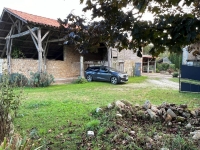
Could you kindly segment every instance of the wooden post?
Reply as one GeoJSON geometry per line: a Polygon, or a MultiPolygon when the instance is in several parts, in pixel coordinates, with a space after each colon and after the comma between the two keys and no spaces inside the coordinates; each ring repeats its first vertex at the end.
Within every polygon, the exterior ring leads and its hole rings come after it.
{"type": "Polygon", "coordinates": [[[108,54],[107,52],[108,56],[107,55],[108,59],[108,66],[111,67],[112,66],[111,63],[111,51],[112,49],[111,48],[107,48],[108,54]]]}
{"type": "Polygon", "coordinates": [[[149,73],[149,59],[148,57],[147,69],[147,73],[149,73]]]}
{"type": "Polygon", "coordinates": [[[37,40],[38,44],[38,61],[39,61],[38,66],[38,70],[41,74],[43,70],[43,66],[42,51],[43,51],[42,46],[41,32],[41,28],[40,27],[37,33],[37,37],[38,41],[37,40]]]}
{"type": "Polygon", "coordinates": [[[155,57],[154,66],[154,73],[156,73],[156,59],[155,57]]]}
{"type": "Polygon", "coordinates": [[[13,40],[10,38],[12,34],[13,34],[15,29],[15,25],[12,25],[11,29],[7,37],[9,37],[6,42],[6,46],[7,52],[6,51],[7,59],[7,70],[10,75],[11,73],[11,59],[12,45],[13,40]]]}
{"type": "Polygon", "coordinates": [[[81,54],[80,59],[80,77],[83,78],[84,76],[84,67],[83,56],[81,54]]]}

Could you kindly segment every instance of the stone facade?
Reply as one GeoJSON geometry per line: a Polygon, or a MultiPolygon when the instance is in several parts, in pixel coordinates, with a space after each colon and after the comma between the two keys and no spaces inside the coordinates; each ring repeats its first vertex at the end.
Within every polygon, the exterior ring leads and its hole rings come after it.
{"type": "Polygon", "coordinates": [[[200,43],[194,43],[196,44],[191,44],[190,46],[183,48],[182,60],[182,64],[185,65],[196,66],[200,66],[200,43]]]}
{"type": "Polygon", "coordinates": [[[112,67],[113,67],[121,71],[127,72],[129,76],[133,76],[134,74],[135,63],[142,63],[142,59],[137,56],[136,53],[133,52],[133,50],[128,50],[124,49],[119,52],[118,53],[117,49],[112,49],[112,56],[111,61],[112,67]]]}
{"type": "MultiPolygon", "coordinates": [[[[47,72],[53,75],[56,81],[57,80],[66,80],[69,78],[75,77],[79,76],[80,72],[79,73],[80,67],[80,55],[78,51],[75,51],[73,47],[66,46],[63,51],[64,55],[64,61],[58,60],[47,60],[46,67],[47,72]]],[[[11,72],[13,73],[17,73],[15,72],[21,73],[28,77],[30,77],[30,73],[33,72],[37,72],[38,70],[38,60],[30,59],[12,59],[11,62],[11,72]]],[[[7,65],[6,59],[4,59],[3,62],[3,66],[2,68],[6,69],[7,65]]]]}
{"type": "MultiPolygon", "coordinates": [[[[63,61],[59,60],[47,60],[46,65],[46,71],[54,76],[55,80],[58,81],[65,81],[69,79],[76,78],[80,75],[80,55],[78,51],[74,50],[74,47],[70,46],[65,46],[63,52],[63,61]]],[[[116,68],[117,69],[128,73],[130,75],[128,76],[133,76],[134,69],[135,65],[135,63],[141,63],[141,58],[137,57],[135,53],[131,50],[123,50],[119,52],[113,48],[112,53],[112,57],[114,58],[111,58],[112,63],[112,67],[116,68]]],[[[11,72],[14,73],[18,72],[23,74],[29,78],[31,72],[37,72],[38,70],[38,60],[32,59],[12,59],[11,62],[11,72]]],[[[7,66],[6,58],[3,61],[3,68],[5,69],[7,66]]],[[[85,62],[84,70],[88,66],[85,62]]],[[[104,65],[108,65],[106,60],[104,65]]],[[[90,58],[96,58],[91,55],[90,58]]]]}

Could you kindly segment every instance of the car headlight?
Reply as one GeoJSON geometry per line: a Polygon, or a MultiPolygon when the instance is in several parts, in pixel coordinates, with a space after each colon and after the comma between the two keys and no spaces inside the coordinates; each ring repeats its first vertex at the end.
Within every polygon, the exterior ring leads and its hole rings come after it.
{"type": "Polygon", "coordinates": [[[119,74],[119,77],[123,78],[125,76],[123,74],[119,74]]]}

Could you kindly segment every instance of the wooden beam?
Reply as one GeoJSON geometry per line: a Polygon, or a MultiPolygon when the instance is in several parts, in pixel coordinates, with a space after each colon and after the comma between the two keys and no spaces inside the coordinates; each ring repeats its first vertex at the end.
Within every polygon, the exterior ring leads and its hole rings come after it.
{"type": "Polygon", "coordinates": [[[18,29],[17,27],[18,33],[20,33],[22,29],[22,24],[20,20],[18,23],[18,29]]]}
{"type": "Polygon", "coordinates": [[[0,37],[1,40],[6,40],[5,37],[0,37]]]}
{"type": "Polygon", "coordinates": [[[10,22],[0,21],[0,23],[4,23],[12,25],[13,23],[10,22]]]}
{"type": "Polygon", "coordinates": [[[3,57],[6,49],[6,45],[5,45],[1,55],[1,59],[3,57]]]}
{"type": "Polygon", "coordinates": [[[27,27],[29,30],[31,34],[31,36],[32,34],[34,38],[38,41],[38,37],[36,35],[31,29],[28,25],[27,27]]]}
{"type": "Polygon", "coordinates": [[[49,33],[51,31],[47,31],[45,35],[42,37],[41,41],[43,41],[49,33]]]}
{"type": "Polygon", "coordinates": [[[10,37],[6,37],[6,39],[11,38],[12,39],[13,38],[21,37],[27,35],[31,33],[31,31],[33,32],[39,29],[38,27],[35,27],[31,29],[21,33],[23,33],[15,34],[15,35],[12,35],[10,37]],[[30,30],[32,30],[30,31],[30,30]]]}
{"type": "Polygon", "coordinates": [[[38,51],[39,47],[38,49],[38,45],[35,39],[31,33],[31,35],[32,39],[36,47],[37,51],[38,51]]]}
{"type": "Polygon", "coordinates": [[[20,48],[31,49],[37,49],[33,46],[20,46],[20,48]]]}
{"type": "Polygon", "coordinates": [[[26,40],[15,39],[15,41],[17,41],[25,43],[32,43],[34,41],[26,40]]]}
{"type": "Polygon", "coordinates": [[[14,23],[15,23],[10,14],[8,13],[9,18],[10,18],[14,25],[14,23]]]}
{"type": "Polygon", "coordinates": [[[9,32],[11,30],[0,29],[0,31],[9,32]]]}
{"type": "Polygon", "coordinates": [[[6,44],[0,43],[0,45],[4,45],[6,44]]]}
{"type": "Polygon", "coordinates": [[[37,39],[38,47],[38,61],[39,61],[38,65],[38,69],[39,73],[42,73],[43,69],[43,60],[42,56],[43,52],[42,54],[43,50],[42,46],[42,42],[41,38],[42,40],[41,35],[41,27],[37,32],[38,38],[37,36],[38,41],[37,39]]]}
{"type": "Polygon", "coordinates": [[[65,38],[59,38],[61,39],[57,39],[49,40],[48,43],[53,42],[58,42],[65,41],[65,38]]]}

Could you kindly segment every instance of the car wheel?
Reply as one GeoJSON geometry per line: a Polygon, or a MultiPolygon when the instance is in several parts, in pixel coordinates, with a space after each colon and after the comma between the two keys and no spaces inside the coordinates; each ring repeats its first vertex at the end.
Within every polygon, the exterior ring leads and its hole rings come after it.
{"type": "Polygon", "coordinates": [[[87,75],[86,79],[87,79],[88,82],[91,82],[93,80],[91,75],[87,75]]]}
{"type": "Polygon", "coordinates": [[[118,81],[117,77],[111,77],[110,83],[111,82],[113,84],[117,84],[118,82],[118,81]]]}

